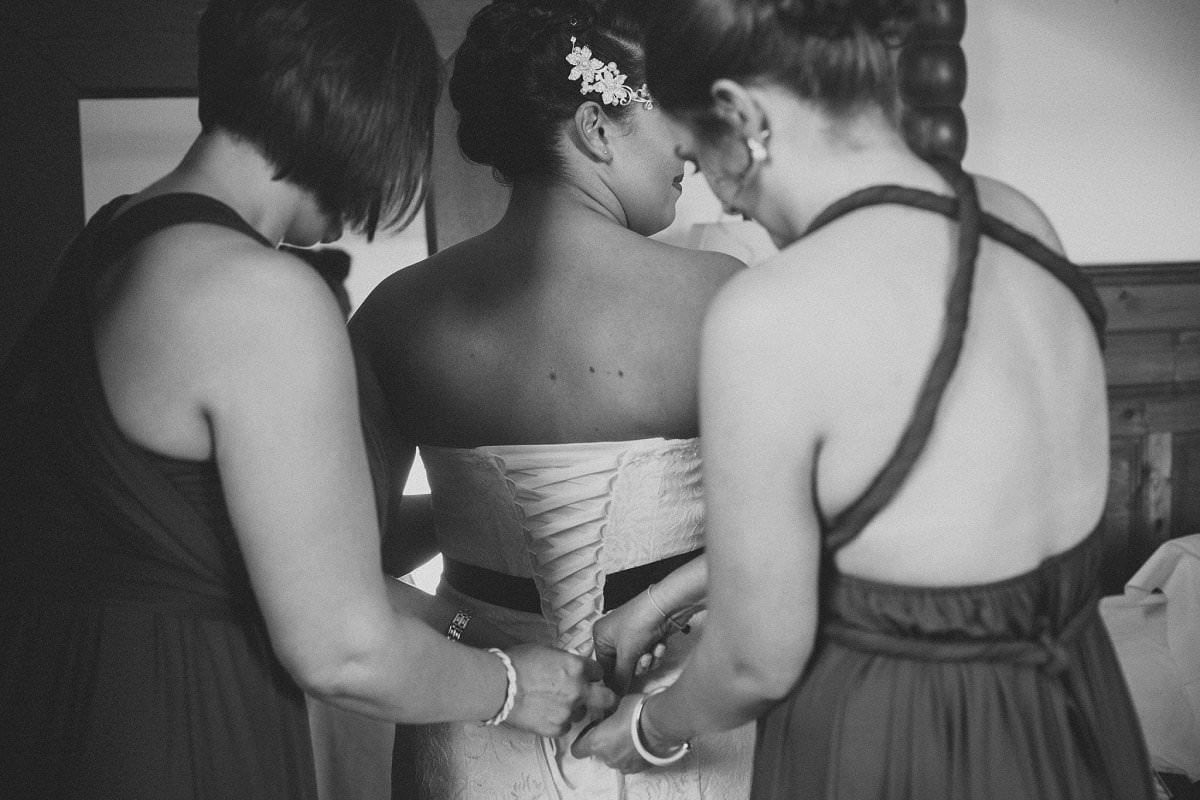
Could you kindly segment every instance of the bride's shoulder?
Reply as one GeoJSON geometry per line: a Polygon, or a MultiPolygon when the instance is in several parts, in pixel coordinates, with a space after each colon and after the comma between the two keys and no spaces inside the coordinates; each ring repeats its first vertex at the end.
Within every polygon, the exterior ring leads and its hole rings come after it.
{"type": "Polygon", "coordinates": [[[687,247],[654,239],[643,238],[641,249],[648,260],[683,271],[694,277],[703,276],[722,283],[746,268],[746,264],[735,257],[722,252],[687,247]]]}
{"type": "Polygon", "coordinates": [[[487,245],[470,239],[439,251],[421,260],[397,269],[381,280],[369,294],[357,314],[364,317],[378,313],[386,317],[404,309],[418,309],[429,304],[435,295],[445,291],[467,270],[481,263],[489,263],[487,245]]]}

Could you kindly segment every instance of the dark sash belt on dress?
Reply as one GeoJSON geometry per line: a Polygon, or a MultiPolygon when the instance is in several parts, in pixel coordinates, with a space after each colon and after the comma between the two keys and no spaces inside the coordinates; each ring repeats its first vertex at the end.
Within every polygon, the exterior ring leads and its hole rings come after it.
{"type": "MultiPolygon", "coordinates": [[[[541,614],[540,596],[533,579],[510,575],[450,558],[444,556],[442,579],[457,591],[484,602],[518,611],[541,614]]],[[[621,605],[657,581],[703,552],[703,548],[605,575],[604,607],[606,611],[621,605]]]]}
{"type": "Polygon", "coordinates": [[[1058,675],[1070,666],[1069,654],[1065,645],[1090,623],[1097,613],[1097,603],[1089,601],[1054,635],[1045,624],[1033,637],[1025,639],[940,639],[924,637],[911,637],[857,628],[835,620],[826,623],[822,630],[828,639],[858,651],[911,659],[934,661],[970,661],[1015,663],[1038,667],[1050,675],[1058,675]]]}
{"type": "MultiPolygon", "coordinates": [[[[822,630],[826,638],[859,652],[929,661],[954,662],[997,662],[1030,666],[1062,684],[1068,713],[1072,717],[1085,714],[1075,695],[1077,688],[1072,672],[1077,665],[1072,663],[1067,645],[1090,624],[1098,624],[1098,603],[1092,597],[1054,634],[1046,622],[1031,638],[1013,639],[940,639],[912,637],[857,628],[836,620],[826,623],[822,630]]],[[[1092,725],[1084,721],[1077,728],[1087,762],[1107,781],[1112,781],[1104,769],[1103,750],[1092,725]]]]}

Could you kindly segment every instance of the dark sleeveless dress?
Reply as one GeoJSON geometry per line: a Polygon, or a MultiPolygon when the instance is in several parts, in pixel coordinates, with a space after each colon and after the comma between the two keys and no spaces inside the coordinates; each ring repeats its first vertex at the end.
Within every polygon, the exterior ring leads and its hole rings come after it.
{"type": "Polygon", "coordinates": [[[215,462],[165,458],[126,439],[113,420],[98,377],[88,305],[97,274],[146,236],[171,225],[194,221],[221,225],[271,245],[225,205],[201,195],[175,194],[149,199],[112,220],[124,197],[107,204],[67,250],[49,300],[6,371],[5,424],[0,459],[0,763],[0,796],[6,800],[75,798],[79,800],[304,799],[317,797],[304,696],[274,657],[226,510],[215,462]]]}
{"type": "Polygon", "coordinates": [[[1110,640],[1097,611],[1102,542],[1098,531],[1024,575],[982,585],[939,587],[892,585],[837,573],[832,555],[855,537],[894,496],[921,453],[935,420],[940,398],[953,373],[963,343],[980,232],[1013,248],[1049,270],[1074,292],[1102,337],[1105,313],[1092,289],[1072,264],[1031,237],[979,209],[973,181],[959,170],[946,169],[957,199],[897,186],[871,186],[836,203],[815,220],[809,231],[857,208],[886,202],[913,206],[959,220],[959,261],[948,295],[943,341],[928,374],[907,428],[883,470],[855,503],[823,526],[822,607],[816,647],[801,679],[786,699],[760,719],[752,794],[754,799],[841,800],[1150,800],[1153,796],[1151,769],[1138,723],[1110,640]]]}

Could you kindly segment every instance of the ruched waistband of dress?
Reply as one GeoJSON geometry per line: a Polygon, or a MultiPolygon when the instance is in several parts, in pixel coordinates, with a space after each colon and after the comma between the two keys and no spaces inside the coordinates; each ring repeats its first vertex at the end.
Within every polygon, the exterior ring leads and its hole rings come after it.
{"type": "Polygon", "coordinates": [[[1071,658],[1068,646],[1090,624],[1100,624],[1097,599],[1092,597],[1055,633],[1047,622],[1043,622],[1038,633],[1031,637],[1018,639],[935,639],[903,636],[855,628],[838,621],[827,623],[823,629],[823,636],[856,651],[925,661],[1003,663],[1029,666],[1058,681],[1065,693],[1067,712],[1083,748],[1084,758],[1113,792],[1112,777],[1105,768],[1104,753],[1091,712],[1077,698],[1078,687],[1073,671],[1079,664],[1071,658]]]}
{"type": "MultiPolygon", "coordinates": [[[[442,579],[450,586],[461,593],[487,603],[517,611],[536,614],[541,614],[540,595],[533,579],[515,576],[444,557],[442,579]]],[[[703,548],[605,575],[604,610],[615,608],[631,599],[651,584],[656,582],[703,552],[703,548]]]]}
{"type": "Polygon", "coordinates": [[[1052,632],[1048,623],[1041,624],[1037,634],[1029,638],[937,638],[900,635],[858,628],[837,620],[826,622],[822,629],[822,635],[832,641],[857,651],[894,657],[928,661],[971,662],[1000,662],[1033,666],[1055,676],[1072,666],[1067,646],[1084,628],[1098,618],[1097,603],[1090,599],[1056,632],[1052,632]]]}
{"type": "Polygon", "coordinates": [[[22,602],[36,601],[59,602],[98,608],[126,606],[173,616],[224,620],[241,624],[259,619],[253,599],[249,597],[243,599],[227,594],[208,593],[186,586],[147,581],[123,580],[97,575],[50,574],[32,570],[6,570],[0,578],[3,582],[3,594],[22,602]]]}

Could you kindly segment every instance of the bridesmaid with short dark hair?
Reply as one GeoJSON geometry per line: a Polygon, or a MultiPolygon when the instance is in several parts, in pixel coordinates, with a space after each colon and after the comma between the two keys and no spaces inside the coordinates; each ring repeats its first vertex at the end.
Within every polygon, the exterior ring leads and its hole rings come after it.
{"type": "MultiPolygon", "coordinates": [[[[369,234],[407,221],[424,196],[440,67],[430,33],[411,0],[213,0],[199,23],[201,133],[176,169],[138,193],[114,199],[94,216],[60,263],[51,295],[0,377],[0,651],[0,796],[8,800],[174,800],[227,798],[301,800],[317,795],[304,692],[353,711],[394,721],[472,720],[555,735],[589,700],[603,709],[608,693],[593,662],[551,648],[526,645],[487,653],[446,639],[455,609],[384,576],[371,468],[384,477],[380,448],[366,446],[357,392],[371,377],[356,371],[342,310],[320,274],[277,244],[307,246],[338,238],[344,225],[369,234]]],[[[380,421],[367,420],[372,443],[380,421]]]]}

